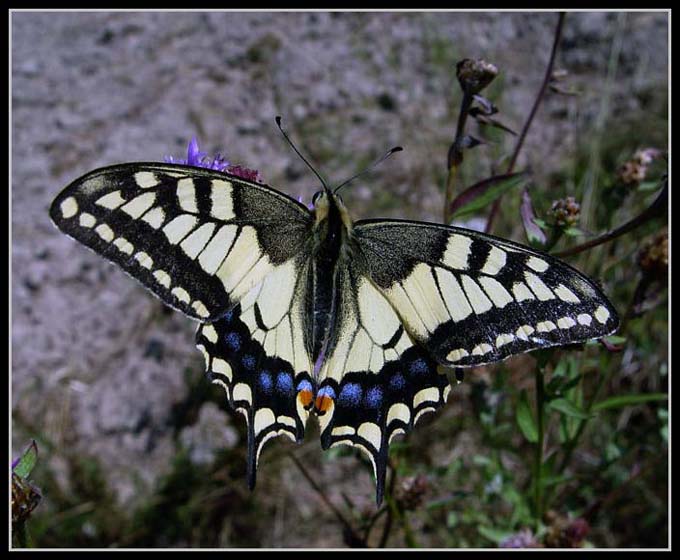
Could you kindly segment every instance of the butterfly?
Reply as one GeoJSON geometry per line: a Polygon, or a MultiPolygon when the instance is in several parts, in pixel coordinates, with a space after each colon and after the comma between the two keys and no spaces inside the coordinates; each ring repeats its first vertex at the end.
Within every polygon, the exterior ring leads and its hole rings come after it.
{"type": "Polygon", "coordinates": [[[300,443],[310,414],[318,418],[322,448],[344,445],[356,446],[370,458],[376,481],[376,499],[380,505],[384,492],[389,444],[396,435],[409,432],[422,415],[444,406],[451,387],[443,367],[463,368],[496,362],[526,351],[600,338],[617,330],[618,314],[597,285],[575,269],[549,255],[491,235],[435,223],[390,219],[352,220],[340,194],[326,185],[314,195],[311,208],[271,187],[220,171],[172,163],[125,163],[94,170],[71,183],[54,199],[49,214],[59,229],[125,270],[164,302],[199,322],[196,340],[211,380],[224,388],[229,404],[246,418],[248,438],[248,484],[254,488],[259,456],[266,441],[281,435],[300,443]]]}

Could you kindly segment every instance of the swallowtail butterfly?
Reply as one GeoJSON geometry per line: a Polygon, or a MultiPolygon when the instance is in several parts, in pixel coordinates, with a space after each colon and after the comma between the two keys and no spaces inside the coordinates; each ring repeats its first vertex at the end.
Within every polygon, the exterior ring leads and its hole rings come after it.
{"type": "Polygon", "coordinates": [[[309,415],[319,417],[322,448],[345,444],[358,447],[370,457],[377,484],[377,501],[382,501],[389,444],[395,435],[408,432],[423,414],[443,406],[451,389],[442,366],[468,367],[500,361],[512,355],[536,349],[585,341],[611,334],[618,325],[617,313],[599,288],[580,272],[548,255],[506,240],[465,229],[416,221],[373,219],[353,222],[340,196],[325,185],[314,197],[312,209],[270,187],[219,171],[178,164],[129,163],[97,169],[72,182],[55,199],[50,210],[51,218],[62,231],[120,266],[167,304],[199,322],[196,345],[203,354],[210,379],[224,388],[230,405],[244,414],[248,426],[248,485],[254,486],[259,455],[265,442],[279,434],[301,442],[309,415]]]}

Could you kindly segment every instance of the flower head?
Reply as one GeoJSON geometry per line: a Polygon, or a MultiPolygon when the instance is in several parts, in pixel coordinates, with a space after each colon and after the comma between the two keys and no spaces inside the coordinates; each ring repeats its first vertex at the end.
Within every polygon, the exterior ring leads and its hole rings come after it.
{"type": "Polygon", "coordinates": [[[668,231],[663,231],[655,236],[652,240],[647,242],[642,248],[638,254],[637,262],[640,268],[643,272],[655,278],[664,278],[668,272],[668,231]]]}
{"type": "Polygon", "coordinates": [[[586,537],[590,530],[590,524],[583,518],[573,518],[561,515],[553,511],[546,512],[546,520],[549,524],[545,538],[545,545],[550,548],[582,548],[586,537]]]}
{"type": "Polygon", "coordinates": [[[251,169],[238,165],[233,165],[222,156],[218,154],[211,158],[207,156],[206,152],[200,151],[197,138],[193,136],[187,147],[187,155],[185,159],[175,158],[171,156],[165,156],[165,162],[205,168],[234,175],[250,181],[263,182],[259,171],[251,169]]]}
{"type": "Polygon", "coordinates": [[[408,477],[402,480],[395,493],[395,498],[398,504],[405,510],[415,510],[422,502],[429,486],[427,478],[423,475],[419,474],[420,475],[408,477]]]}

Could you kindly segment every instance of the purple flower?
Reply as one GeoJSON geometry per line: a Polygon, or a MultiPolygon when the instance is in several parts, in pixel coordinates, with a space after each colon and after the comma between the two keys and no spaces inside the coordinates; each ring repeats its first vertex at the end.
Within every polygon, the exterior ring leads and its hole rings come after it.
{"type": "Polygon", "coordinates": [[[541,544],[537,542],[533,534],[530,529],[524,529],[515,534],[507,537],[499,543],[499,548],[538,548],[542,546],[541,544]]]}
{"type": "Polygon", "coordinates": [[[171,156],[165,156],[164,161],[168,163],[173,163],[205,168],[238,176],[244,179],[252,181],[263,182],[259,171],[251,169],[238,165],[233,165],[219,154],[210,159],[205,152],[200,151],[198,142],[196,137],[192,137],[187,149],[187,156],[185,159],[175,158],[171,156]]]}
{"type": "Polygon", "coordinates": [[[167,156],[163,159],[168,163],[173,163],[206,168],[221,171],[226,171],[231,164],[218,154],[218,155],[211,159],[207,158],[207,153],[199,151],[199,146],[196,137],[192,137],[187,149],[187,155],[186,159],[177,159],[171,156],[167,156]]]}

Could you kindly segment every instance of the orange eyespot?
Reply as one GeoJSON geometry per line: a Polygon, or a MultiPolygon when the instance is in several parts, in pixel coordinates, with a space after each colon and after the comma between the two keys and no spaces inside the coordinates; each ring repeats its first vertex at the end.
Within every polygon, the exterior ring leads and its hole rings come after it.
{"type": "Polygon", "coordinates": [[[313,399],[313,395],[312,391],[308,390],[300,390],[297,397],[304,408],[307,409],[311,406],[313,399]]]}
{"type": "Polygon", "coordinates": [[[328,411],[333,405],[333,400],[330,396],[326,395],[320,395],[316,397],[315,405],[315,409],[320,413],[324,413],[328,411]]]}

